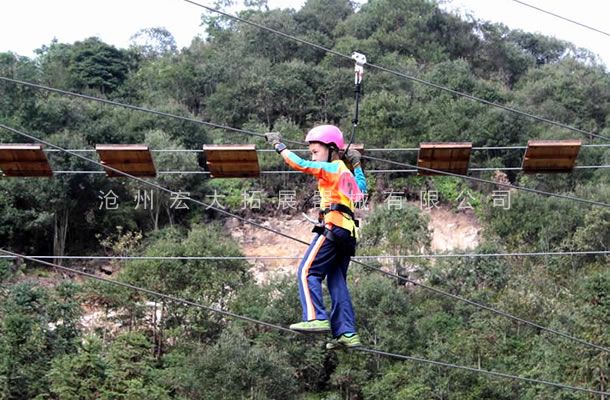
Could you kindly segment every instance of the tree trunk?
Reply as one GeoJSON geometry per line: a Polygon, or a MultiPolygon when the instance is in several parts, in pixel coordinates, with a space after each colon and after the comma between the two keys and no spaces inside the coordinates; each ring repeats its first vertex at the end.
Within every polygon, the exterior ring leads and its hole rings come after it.
{"type": "MultiPolygon", "coordinates": [[[[600,391],[605,392],[605,391],[607,387],[607,379],[604,372],[606,364],[605,361],[605,357],[603,354],[599,357],[601,358],[600,369],[600,391]]],[[[602,394],[600,399],[603,400],[607,400],[606,396],[602,394]]]]}
{"type": "Polygon", "coordinates": [[[160,359],[163,354],[163,332],[164,316],[165,304],[161,303],[160,313],[158,321],[157,336],[158,334],[158,350],[157,359],[160,359]]]}
{"type": "Polygon", "coordinates": [[[173,226],[173,219],[172,212],[170,207],[167,207],[166,210],[167,213],[170,226],[173,226]]]}
{"type": "Polygon", "coordinates": [[[153,217],[153,221],[154,231],[158,231],[158,224],[160,211],[160,207],[157,208],[157,209],[153,211],[152,210],[150,211],[154,213],[153,217]]]}
{"type": "Polygon", "coordinates": [[[160,192],[161,191],[157,190],[153,193],[156,195],[157,200],[157,204],[155,204],[153,200],[151,207],[150,213],[152,222],[153,222],[154,231],[158,231],[159,222],[159,218],[161,210],[160,192]]]}
{"type": "MultiPolygon", "coordinates": [[[[67,232],[69,221],[69,211],[67,208],[59,211],[55,213],[54,220],[54,231],[53,254],[54,256],[59,257],[63,256],[65,252],[65,247],[67,236],[67,232]]],[[[57,258],[53,260],[56,264],[61,265],[61,258],[57,258]]]]}
{"type": "Polygon", "coordinates": [[[156,356],[158,343],[157,340],[157,320],[156,316],[157,310],[157,303],[155,300],[152,314],[152,319],[153,339],[153,357],[156,356]]]}

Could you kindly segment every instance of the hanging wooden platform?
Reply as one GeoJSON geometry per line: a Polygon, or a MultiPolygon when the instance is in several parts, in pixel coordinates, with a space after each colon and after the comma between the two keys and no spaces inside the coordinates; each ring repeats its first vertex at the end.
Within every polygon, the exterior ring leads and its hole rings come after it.
{"type": "MultiPolygon", "coordinates": [[[[131,175],[141,177],[156,177],[156,171],[150,150],[147,145],[141,144],[103,144],[101,145],[96,145],[96,150],[100,158],[102,164],[116,169],[131,175]]],[[[123,177],[125,176],[112,170],[105,168],[107,176],[112,177],[123,177]]]]}
{"type": "Polygon", "coordinates": [[[538,173],[545,172],[550,173],[569,172],[573,170],[582,142],[581,140],[576,139],[574,140],[529,140],[522,164],[522,170],[526,173],[538,173]]]}
{"type": "Polygon", "coordinates": [[[3,172],[4,176],[11,177],[51,177],[53,174],[46,155],[41,144],[0,144],[0,168],[3,172]]]}
{"type": "Polygon", "coordinates": [[[258,177],[260,174],[260,168],[255,144],[225,144],[219,145],[207,144],[203,146],[206,159],[206,163],[212,178],[258,177]]]}
{"type": "MultiPolygon", "coordinates": [[[[417,166],[427,168],[463,175],[467,175],[472,147],[472,142],[428,142],[426,143],[421,143],[419,149],[417,166]]],[[[418,175],[443,175],[435,172],[423,170],[418,170],[418,175]]]]}

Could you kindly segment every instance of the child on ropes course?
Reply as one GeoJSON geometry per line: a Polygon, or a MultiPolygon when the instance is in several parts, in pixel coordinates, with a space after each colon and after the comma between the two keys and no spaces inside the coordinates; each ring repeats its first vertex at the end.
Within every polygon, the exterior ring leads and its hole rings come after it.
{"type": "Polygon", "coordinates": [[[326,345],[327,349],[360,347],[361,343],[356,330],[354,311],[346,280],[347,272],[351,256],[355,254],[357,226],[358,222],[354,217],[354,202],[361,200],[367,189],[366,182],[360,163],[361,154],[356,150],[350,148],[344,156],[353,168],[353,174],[342,159],[341,154],[345,148],[343,135],[340,129],[332,125],[321,125],[315,127],[308,132],[306,137],[312,161],[304,160],[285,147],[280,133],[274,132],[265,134],[266,139],[284,159],[291,168],[316,177],[321,200],[320,205],[319,223],[314,229],[315,235],[299,266],[297,275],[300,298],[302,306],[302,322],[290,325],[290,329],[305,332],[331,332],[334,339],[326,345]],[[323,300],[322,282],[326,277],[332,304],[330,315],[326,311],[323,300]]]}

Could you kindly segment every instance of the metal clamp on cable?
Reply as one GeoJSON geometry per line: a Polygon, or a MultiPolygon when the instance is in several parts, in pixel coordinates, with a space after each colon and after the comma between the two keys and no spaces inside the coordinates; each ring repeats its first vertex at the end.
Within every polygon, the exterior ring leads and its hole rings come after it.
{"type": "Polygon", "coordinates": [[[362,82],[363,77],[364,73],[364,66],[367,61],[365,55],[357,52],[353,52],[351,57],[355,62],[354,71],[355,75],[354,79],[355,87],[355,110],[354,117],[352,121],[352,132],[351,137],[347,145],[343,150],[343,154],[347,154],[350,147],[355,137],[355,132],[359,122],[359,106],[362,82]]]}

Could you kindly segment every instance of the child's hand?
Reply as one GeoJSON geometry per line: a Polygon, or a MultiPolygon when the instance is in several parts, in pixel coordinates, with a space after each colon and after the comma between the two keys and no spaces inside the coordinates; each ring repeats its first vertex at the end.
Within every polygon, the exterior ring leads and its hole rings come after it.
{"type": "Polygon", "coordinates": [[[354,169],[355,168],[359,165],[360,165],[361,159],[361,155],[359,151],[352,148],[350,148],[346,154],[345,156],[354,169]]]}
{"type": "Polygon", "coordinates": [[[277,144],[281,143],[282,137],[281,138],[281,133],[277,132],[268,132],[270,133],[265,133],[264,135],[268,143],[270,143],[274,148],[277,144]]]}

